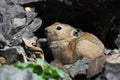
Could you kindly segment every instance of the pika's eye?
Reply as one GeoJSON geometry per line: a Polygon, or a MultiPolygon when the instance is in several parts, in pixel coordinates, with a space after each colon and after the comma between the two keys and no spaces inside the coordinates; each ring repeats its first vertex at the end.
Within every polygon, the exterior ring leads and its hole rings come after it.
{"type": "Polygon", "coordinates": [[[62,28],[59,26],[56,27],[57,30],[61,30],[62,28]]]}

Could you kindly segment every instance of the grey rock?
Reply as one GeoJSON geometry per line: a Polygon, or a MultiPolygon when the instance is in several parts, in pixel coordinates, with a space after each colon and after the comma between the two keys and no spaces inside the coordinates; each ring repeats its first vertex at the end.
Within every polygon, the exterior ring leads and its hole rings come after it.
{"type": "Polygon", "coordinates": [[[44,1],[42,0],[6,0],[7,2],[17,4],[23,4],[21,5],[26,4],[39,1],[44,1]]]}
{"type": "Polygon", "coordinates": [[[89,60],[87,59],[81,59],[83,60],[79,60],[72,64],[68,65],[64,65],[64,66],[67,70],[71,76],[72,77],[74,77],[79,74],[83,74],[86,75],[87,74],[86,70],[90,67],[88,66],[89,60]]]}
{"type": "Polygon", "coordinates": [[[42,0],[10,0],[13,2],[17,4],[23,4],[21,5],[26,4],[39,1],[44,1],[42,0]]]}
{"type": "Polygon", "coordinates": [[[17,57],[18,53],[17,49],[13,47],[5,47],[4,49],[0,49],[0,56],[6,57],[5,58],[7,62],[7,64],[12,64],[12,63],[17,61],[17,57]]]}
{"type": "Polygon", "coordinates": [[[20,70],[12,66],[6,66],[2,68],[0,68],[0,80],[37,80],[37,75],[35,74],[29,69],[20,70]]]}
{"type": "Polygon", "coordinates": [[[24,36],[29,37],[33,37],[35,35],[32,33],[39,29],[42,23],[42,20],[38,18],[35,18],[31,24],[26,27],[22,28],[24,29],[19,30],[19,32],[18,32],[12,36],[12,40],[11,41],[12,43],[10,44],[17,44],[15,45],[20,44],[22,43],[22,37],[24,36]]]}
{"type": "Polygon", "coordinates": [[[2,33],[0,31],[0,42],[6,42],[6,40],[2,33]]]}
{"type": "Polygon", "coordinates": [[[107,80],[120,80],[120,76],[119,78],[120,74],[119,71],[120,73],[120,67],[119,69],[120,65],[118,62],[118,64],[116,63],[117,64],[106,63],[105,68],[104,75],[107,80]]]}
{"type": "Polygon", "coordinates": [[[39,29],[42,24],[42,20],[39,18],[35,18],[31,24],[29,26],[28,24],[27,30],[33,32],[37,31],[39,29]]]}
{"type": "Polygon", "coordinates": [[[13,22],[13,28],[18,28],[16,27],[24,26],[26,22],[26,19],[24,18],[14,18],[12,22],[13,22]]]}
{"type": "Polygon", "coordinates": [[[34,19],[37,15],[37,13],[35,13],[35,9],[33,8],[31,8],[31,11],[26,13],[26,23],[27,25],[31,23],[29,22],[33,22],[31,21],[34,20],[34,19]]]}
{"type": "Polygon", "coordinates": [[[23,62],[27,62],[26,58],[26,54],[24,48],[21,46],[17,46],[9,47],[5,46],[5,48],[1,49],[0,50],[0,56],[5,57],[5,58],[7,62],[6,64],[13,64],[15,62],[19,62],[17,61],[23,62]]]}
{"type": "Polygon", "coordinates": [[[120,50],[120,34],[119,34],[115,41],[115,43],[120,50]]]}
{"type": "Polygon", "coordinates": [[[111,53],[112,50],[110,49],[106,49],[104,53],[107,55],[111,53]]]}
{"type": "Polygon", "coordinates": [[[4,47],[6,44],[6,40],[4,36],[3,36],[1,32],[0,33],[0,49],[4,48],[4,47]]]}
{"type": "Polygon", "coordinates": [[[6,39],[9,39],[12,35],[11,34],[12,28],[14,25],[12,23],[12,19],[16,17],[16,16],[20,16],[18,15],[22,13],[23,14],[25,14],[25,12],[22,6],[13,4],[12,3],[11,5],[9,0],[8,2],[4,0],[5,1],[1,4],[4,5],[0,7],[0,12],[2,19],[2,20],[0,24],[0,32],[4,35],[6,39]]]}
{"type": "Polygon", "coordinates": [[[20,45],[22,42],[22,36],[34,36],[33,32],[37,30],[41,26],[42,20],[40,19],[34,19],[36,16],[37,15],[34,10],[36,9],[33,8],[32,7],[30,12],[26,12],[22,6],[19,4],[26,3],[35,2],[39,0],[24,0],[26,1],[22,0],[2,0],[0,3],[1,4],[0,7],[0,31],[1,33],[5,38],[8,42],[10,44],[6,44],[11,46],[20,45]]]}

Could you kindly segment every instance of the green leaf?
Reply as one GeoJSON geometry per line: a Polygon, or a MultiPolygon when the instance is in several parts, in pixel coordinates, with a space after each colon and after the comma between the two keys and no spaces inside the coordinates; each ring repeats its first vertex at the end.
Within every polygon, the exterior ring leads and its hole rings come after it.
{"type": "Polygon", "coordinates": [[[65,71],[62,70],[64,69],[57,69],[57,71],[59,75],[61,78],[65,78],[66,76],[65,71]]]}
{"type": "Polygon", "coordinates": [[[33,70],[33,72],[39,75],[42,74],[42,70],[43,71],[41,66],[35,66],[33,70]]]}
{"type": "Polygon", "coordinates": [[[46,61],[42,59],[38,58],[36,59],[38,63],[40,63],[41,66],[47,66],[48,65],[46,61]]]}
{"type": "Polygon", "coordinates": [[[0,68],[4,66],[4,65],[0,63],[0,68]]]}
{"type": "Polygon", "coordinates": [[[28,64],[26,63],[22,63],[18,62],[14,64],[14,66],[20,69],[25,69],[28,64]]]}

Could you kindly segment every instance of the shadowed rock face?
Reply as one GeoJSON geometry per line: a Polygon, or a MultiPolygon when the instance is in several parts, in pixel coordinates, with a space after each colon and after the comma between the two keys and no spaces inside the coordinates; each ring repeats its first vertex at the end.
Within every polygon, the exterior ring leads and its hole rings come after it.
{"type": "MultiPolygon", "coordinates": [[[[6,59],[6,64],[11,64],[17,61],[22,60],[20,61],[24,62],[23,57],[24,54],[25,56],[26,54],[27,53],[32,53],[30,50],[30,52],[26,52],[24,49],[25,45],[22,40],[23,36],[29,38],[30,38],[34,37],[34,33],[32,33],[39,29],[42,23],[42,20],[40,18],[36,18],[36,14],[37,15],[34,10],[35,9],[33,9],[29,7],[25,7],[24,9],[24,7],[20,5],[20,4],[24,5],[22,4],[33,2],[33,0],[27,1],[25,2],[21,0],[17,2],[13,0],[12,1],[10,0],[1,0],[0,5],[0,58],[2,58],[2,60],[1,59],[0,62],[3,62],[1,61],[5,59],[6,59]],[[23,56],[22,54],[21,56],[21,52],[23,54],[23,56]],[[3,58],[4,56],[4,59],[3,58]]],[[[34,47],[33,45],[32,47],[34,47]]],[[[32,44],[32,41],[31,42],[32,44]]]]}

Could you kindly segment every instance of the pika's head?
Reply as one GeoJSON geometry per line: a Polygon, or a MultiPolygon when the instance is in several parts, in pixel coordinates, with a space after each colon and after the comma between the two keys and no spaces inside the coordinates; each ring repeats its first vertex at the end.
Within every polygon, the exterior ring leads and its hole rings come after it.
{"type": "Polygon", "coordinates": [[[48,40],[52,41],[59,40],[70,39],[74,39],[79,38],[82,34],[82,30],[80,29],[73,28],[73,27],[67,24],[59,23],[60,22],[55,22],[55,23],[46,28],[45,27],[45,31],[47,35],[48,40]]]}

